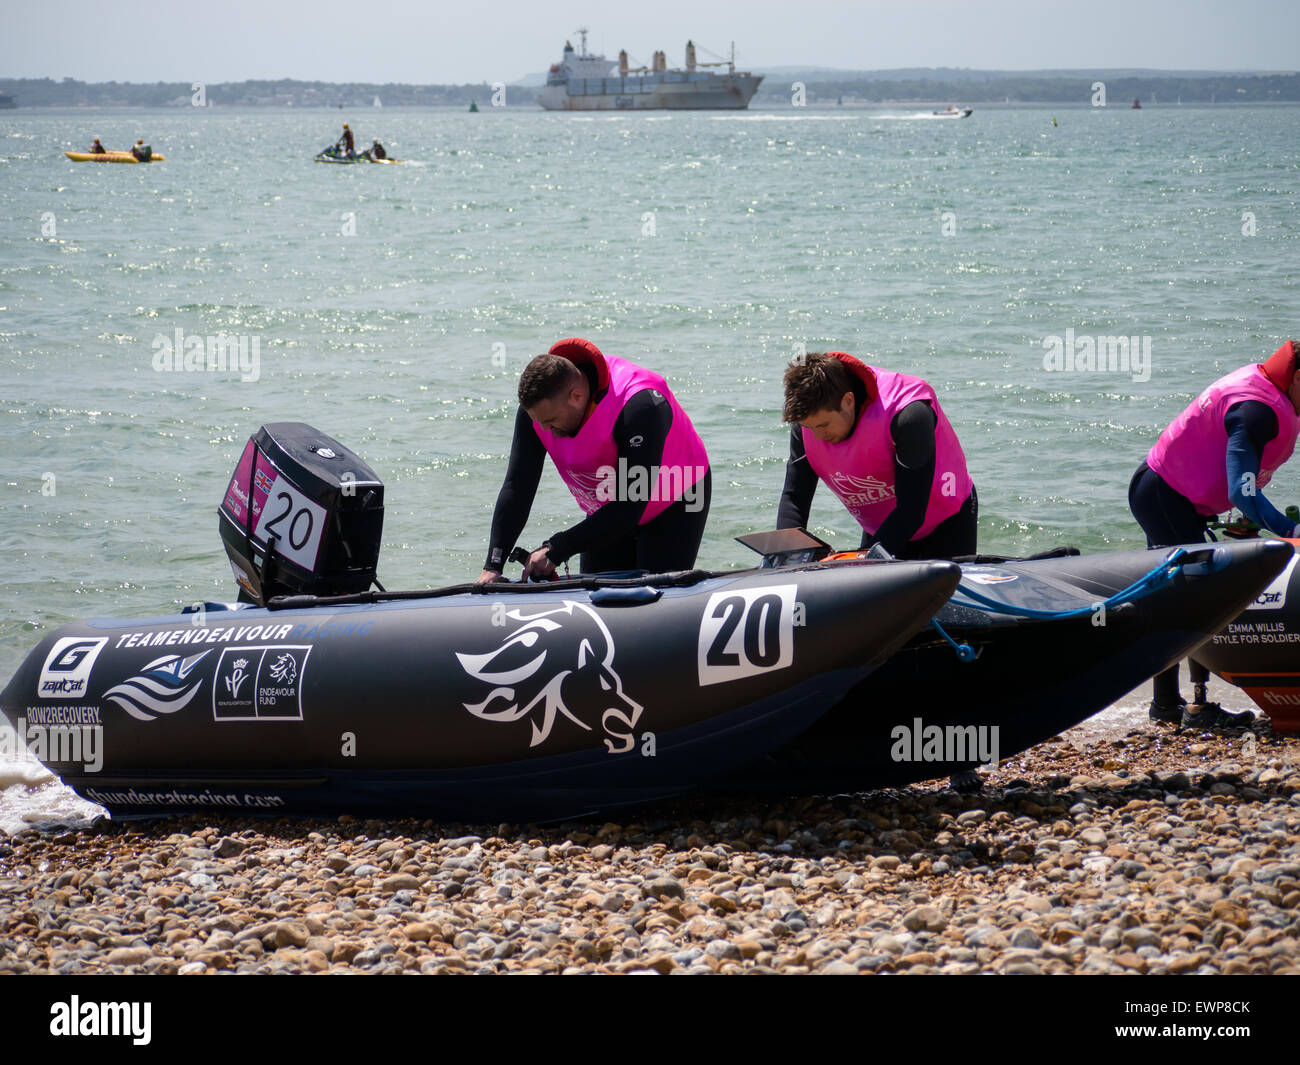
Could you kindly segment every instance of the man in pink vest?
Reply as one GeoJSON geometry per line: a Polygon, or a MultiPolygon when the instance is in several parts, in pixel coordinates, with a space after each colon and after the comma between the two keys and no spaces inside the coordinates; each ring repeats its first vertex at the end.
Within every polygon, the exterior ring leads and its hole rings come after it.
{"type": "Polygon", "coordinates": [[[931,387],[920,378],[871,367],[845,352],[812,353],[789,366],[784,375],[785,401],[782,420],[793,424],[785,484],[778,512],[778,528],[806,527],[817,481],[827,483],[863,529],[862,549],[878,543],[894,557],[909,559],[951,558],[976,552],[978,500],[959,442],[931,387]]]}
{"type": "MultiPolygon", "coordinates": [[[[1259,526],[1281,536],[1294,537],[1300,529],[1267,501],[1261,490],[1293,452],[1300,426],[1300,376],[1296,372],[1296,342],[1287,340],[1265,363],[1247,365],[1214,382],[1168,426],[1133,476],[1129,491],[1130,507],[1152,548],[1204,541],[1207,520],[1235,507],[1259,526]]],[[[1255,718],[1250,712],[1234,714],[1204,700],[1208,671],[1192,658],[1189,667],[1194,687],[1194,703],[1189,707],[1179,693],[1177,664],[1156,677],[1149,718],[1199,728],[1236,728],[1248,726],[1255,718]]]]}
{"type": "Polygon", "coordinates": [[[694,567],[712,495],[708,457],[698,434],[661,376],[631,362],[604,354],[590,341],[571,337],[530,361],[520,378],[518,410],[507,473],[494,510],[488,558],[476,584],[501,580],[503,567],[526,524],[547,454],[586,516],[574,527],[555,533],[530,555],[524,576],[539,579],[554,579],[557,565],[577,554],[584,573],[633,569],[664,573],[694,567]]]}

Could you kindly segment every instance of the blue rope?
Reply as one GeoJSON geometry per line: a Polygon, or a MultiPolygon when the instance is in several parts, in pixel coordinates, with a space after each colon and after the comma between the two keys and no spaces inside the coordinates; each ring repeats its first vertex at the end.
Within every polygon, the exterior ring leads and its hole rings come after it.
{"type": "Polygon", "coordinates": [[[937,631],[955,650],[959,660],[966,663],[973,662],[978,655],[973,647],[966,643],[958,644],[953,640],[935,618],[930,622],[937,631]]]}
{"type": "MultiPolygon", "coordinates": [[[[949,602],[955,605],[1001,614],[1031,618],[1064,619],[1092,614],[1100,607],[1103,609],[1135,601],[1155,591],[1161,585],[1172,579],[1186,561],[1187,552],[1180,548],[1172,551],[1159,565],[1124,589],[1097,604],[1063,611],[1048,611],[1012,606],[990,598],[961,584],[958,590],[975,602],[958,599],[954,596],[949,602]]],[[[976,653],[970,645],[956,643],[944,630],[935,619],[932,625],[955,650],[959,659],[964,662],[975,661],[976,653]]]]}

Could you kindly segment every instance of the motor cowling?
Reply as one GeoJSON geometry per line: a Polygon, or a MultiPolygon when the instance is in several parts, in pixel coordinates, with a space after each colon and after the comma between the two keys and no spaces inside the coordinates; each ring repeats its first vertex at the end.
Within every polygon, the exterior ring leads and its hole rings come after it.
{"type": "Polygon", "coordinates": [[[375,581],[383,521],[383,484],[371,468],[350,449],[306,423],[288,422],[263,425],[247,442],[218,511],[220,534],[241,590],[240,599],[263,605],[274,596],[291,594],[338,595],[367,591],[375,581]]]}

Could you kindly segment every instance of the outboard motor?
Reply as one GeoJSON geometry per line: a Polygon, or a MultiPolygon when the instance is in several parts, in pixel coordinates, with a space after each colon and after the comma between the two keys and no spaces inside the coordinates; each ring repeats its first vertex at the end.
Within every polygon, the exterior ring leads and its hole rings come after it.
{"type": "Polygon", "coordinates": [[[350,449],[303,422],[265,424],[248,441],[218,511],[220,533],[241,589],[239,600],[263,605],[274,596],[294,594],[328,596],[365,592],[375,583],[383,520],[383,485],[372,469],[350,449]]]}

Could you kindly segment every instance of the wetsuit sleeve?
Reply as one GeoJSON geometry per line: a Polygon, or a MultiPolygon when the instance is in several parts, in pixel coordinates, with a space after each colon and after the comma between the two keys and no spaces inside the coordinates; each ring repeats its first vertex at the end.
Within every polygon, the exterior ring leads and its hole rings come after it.
{"type": "Polygon", "coordinates": [[[507,471],[495,505],[491,528],[490,545],[484,569],[502,572],[508,556],[526,525],[540,479],[546,456],[545,449],[524,409],[520,407],[517,414],[507,471]]]}
{"type": "Polygon", "coordinates": [[[1224,425],[1228,435],[1226,466],[1230,501],[1252,522],[1278,535],[1291,536],[1296,525],[1272,505],[1256,485],[1265,446],[1278,435],[1277,414],[1263,402],[1249,400],[1232,405],[1225,414],[1224,425]]]}
{"type": "MultiPolygon", "coordinates": [[[[672,422],[672,410],[665,397],[655,389],[644,389],[630,398],[624,406],[612,430],[619,460],[625,461],[626,481],[619,478],[618,487],[644,485],[648,491],[655,484],[650,478],[650,467],[660,466],[672,422]],[[633,472],[638,468],[644,469],[644,473],[633,472]]],[[[574,527],[552,535],[549,540],[548,559],[557,565],[597,545],[619,539],[635,530],[650,499],[620,499],[616,498],[602,506],[574,527]]]]}
{"type": "Polygon", "coordinates": [[[776,529],[807,528],[812,501],[819,479],[806,456],[801,427],[796,424],[792,429],[790,440],[790,453],[787,463],[785,481],[778,509],[776,529]]]}
{"type": "Polygon", "coordinates": [[[924,522],[929,503],[935,470],[937,417],[927,401],[917,400],[904,407],[892,420],[890,430],[895,449],[894,465],[896,505],[874,536],[864,536],[862,548],[877,542],[896,557],[913,538],[924,522]]]}

